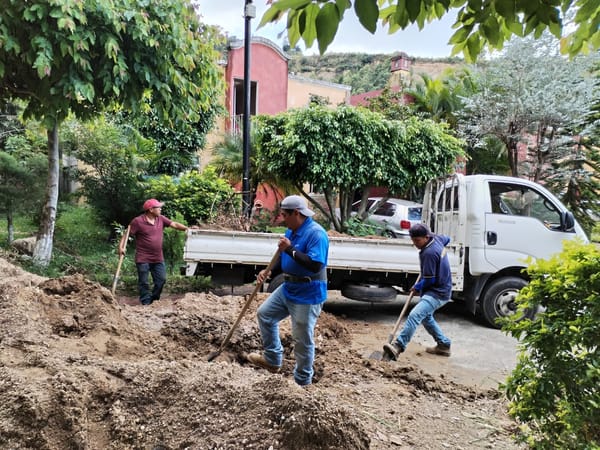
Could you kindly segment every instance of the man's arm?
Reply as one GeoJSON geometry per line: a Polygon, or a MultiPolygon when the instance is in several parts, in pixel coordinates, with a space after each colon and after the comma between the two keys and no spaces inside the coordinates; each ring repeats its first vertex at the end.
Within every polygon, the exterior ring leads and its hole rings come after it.
{"type": "Polygon", "coordinates": [[[173,221],[171,221],[170,227],[180,231],[188,232],[188,228],[187,226],[177,222],[173,221]]]}
{"type": "Polygon", "coordinates": [[[290,245],[284,252],[293,258],[292,259],[300,265],[314,273],[318,272],[323,268],[323,264],[317,261],[312,260],[309,255],[294,249],[290,245]]]}

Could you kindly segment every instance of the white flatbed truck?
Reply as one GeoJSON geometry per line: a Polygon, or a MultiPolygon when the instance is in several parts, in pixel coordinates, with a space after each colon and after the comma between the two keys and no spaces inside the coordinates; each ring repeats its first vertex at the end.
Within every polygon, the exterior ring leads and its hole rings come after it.
{"type": "MultiPolygon", "coordinates": [[[[553,194],[539,184],[523,179],[492,175],[477,175],[465,176],[457,174],[428,182],[423,201],[423,220],[435,233],[449,236],[451,241],[447,248],[453,279],[453,299],[464,303],[468,310],[481,316],[489,325],[496,326],[495,319],[515,312],[514,297],[528,281],[524,270],[528,258],[546,258],[561,250],[564,240],[578,238],[587,243],[587,237],[573,216],[553,194]]],[[[414,283],[419,273],[418,251],[409,239],[349,237],[330,236],[327,272],[329,290],[340,290],[343,296],[356,300],[373,302],[394,300],[399,292],[407,292],[414,283]]],[[[253,282],[259,271],[266,267],[277,248],[279,234],[233,231],[189,230],[184,248],[185,272],[188,276],[203,275],[212,277],[212,283],[220,285],[238,285],[253,282]]],[[[272,291],[283,282],[283,273],[270,280],[267,291],[272,291]]]]}

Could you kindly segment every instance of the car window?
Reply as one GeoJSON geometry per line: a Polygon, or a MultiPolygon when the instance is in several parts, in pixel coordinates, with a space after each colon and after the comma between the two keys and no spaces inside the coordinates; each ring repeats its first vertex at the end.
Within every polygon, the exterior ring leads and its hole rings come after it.
{"type": "Polygon", "coordinates": [[[373,214],[377,215],[390,217],[394,216],[396,209],[396,205],[392,203],[388,202],[387,202],[377,208],[373,214]]]}
{"type": "MultiPolygon", "coordinates": [[[[361,202],[362,201],[358,201],[354,203],[353,202],[351,209],[352,212],[358,212],[361,202]]],[[[367,202],[367,206],[366,209],[367,211],[371,208],[375,201],[371,199],[370,198],[367,202]]]]}
{"type": "Polygon", "coordinates": [[[490,183],[490,193],[492,201],[492,212],[498,214],[502,214],[533,217],[538,219],[548,225],[556,227],[560,224],[560,213],[556,207],[542,195],[536,191],[528,187],[519,185],[510,185],[498,183],[490,183]]]}
{"type": "Polygon", "coordinates": [[[420,207],[409,207],[408,210],[408,215],[407,219],[413,221],[420,221],[422,216],[422,208],[420,207]]]}

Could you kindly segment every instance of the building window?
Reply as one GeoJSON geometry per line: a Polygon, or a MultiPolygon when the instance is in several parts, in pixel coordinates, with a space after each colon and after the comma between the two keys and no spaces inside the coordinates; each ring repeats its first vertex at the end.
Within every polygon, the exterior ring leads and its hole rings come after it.
{"type": "MultiPolygon", "coordinates": [[[[233,114],[235,116],[242,116],[244,113],[244,79],[234,79],[234,92],[233,105],[234,109],[233,114]]],[[[257,82],[251,80],[250,87],[250,115],[256,115],[257,111],[257,82]]]]}

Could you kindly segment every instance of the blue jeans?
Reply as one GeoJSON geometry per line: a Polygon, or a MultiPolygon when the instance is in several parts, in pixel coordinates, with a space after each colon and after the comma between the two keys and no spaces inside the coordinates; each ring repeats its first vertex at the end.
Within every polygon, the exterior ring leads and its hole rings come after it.
{"type": "Polygon", "coordinates": [[[436,343],[446,346],[451,346],[451,341],[443,333],[433,316],[434,312],[446,304],[450,300],[440,300],[430,295],[424,295],[419,302],[411,311],[400,334],[397,336],[397,342],[403,350],[404,350],[414,334],[418,325],[422,323],[427,332],[433,337],[436,343]]]}
{"type": "Polygon", "coordinates": [[[166,280],[166,267],[164,262],[157,263],[136,263],[138,275],[138,285],[140,302],[144,305],[149,305],[154,301],[159,299],[166,280]],[[149,282],[149,274],[152,274],[153,288],[151,292],[149,282]]]}
{"type": "Polygon", "coordinates": [[[279,332],[279,322],[290,315],[292,327],[292,335],[294,342],[294,351],[296,362],[294,370],[294,381],[301,386],[311,384],[314,371],[313,366],[315,350],[313,335],[317,320],[321,312],[322,304],[310,305],[293,303],[285,298],[282,284],[271,294],[257,310],[257,316],[264,349],[264,358],[269,364],[280,367],[283,359],[283,347],[281,343],[279,332]]]}

